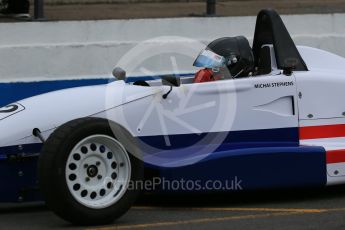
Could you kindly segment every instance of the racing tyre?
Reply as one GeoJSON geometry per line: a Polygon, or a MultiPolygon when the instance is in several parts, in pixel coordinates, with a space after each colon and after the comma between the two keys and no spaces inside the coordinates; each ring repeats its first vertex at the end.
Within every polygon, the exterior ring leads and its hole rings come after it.
{"type": "Polygon", "coordinates": [[[127,212],[136,199],[140,189],[130,185],[129,183],[140,181],[143,175],[143,165],[141,161],[128,152],[126,148],[113,133],[108,121],[104,119],[94,118],[82,118],[71,121],[61,126],[52,133],[43,146],[38,165],[38,170],[40,187],[48,207],[60,217],[74,224],[83,225],[93,225],[106,224],[112,222],[127,212]]]}

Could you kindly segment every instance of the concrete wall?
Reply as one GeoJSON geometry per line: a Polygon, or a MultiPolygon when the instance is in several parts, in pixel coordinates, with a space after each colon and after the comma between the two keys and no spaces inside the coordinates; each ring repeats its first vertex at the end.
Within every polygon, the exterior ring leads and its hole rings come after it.
{"type": "MultiPolygon", "coordinates": [[[[243,35],[251,39],[253,35],[255,23],[255,17],[224,17],[220,18],[187,18],[98,21],[45,22],[13,23],[0,23],[0,81],[4,82],[61,79],[90,78],[106,77],[119,60],[131,49],[141,43],[152,48],[164,44],[176,47],[188,43],[192,46],[199,47],[198,41],[206,43],[216,38],[227,36],[243,35]],[[169,38],[159,38],[162,36],[170,36],[169,38]],[[177,40],[172,36],[180,36],[177,40]],[[147,39],[154,39],[147,43],[147,39]]],[[[327,15],[303,15],[283,16],[283,19],[297,44],[307,45],[328,50],[345,57],[345,28],[343,24],[345,20],[345,14],[329,14],[327,15]]],[[[171,61],[167,55],[166,64],[158,54],[159,59],[153,59],[146,62],[151,72],[159,72],[172,71],[171,61]],[[159,65],[155,65],[158,60],[159,65]]],[[[182,54],[175,54],[179,70],[184,71],[192,71],[192,60],[186,61],[182,54]]],[[[190,60],[200,51],[195,48],[190,50],[190,60]]],[[[137,75],[144,74],[136,71],[137,75]]]]}
{"type": "MultiPolygon", "coordinates": [[[[222,17],[218,18],[188,18],[94,21],[46,22],[0,23],[0,82],[24,82],[48,80],[79,79],[102,79],[111,77],[111,71],[120,61],[120,65],[130,70],[130,75],[147,75],[160,74],[168,72],[193,72],[193,59],[207,42],[219,37],[243,35],[252,40],[255,24],[255,17],[222,17]]],[[[283,19],[297,44],[311,46],[327,50],[345,57],[345,14],[326,14],[324,15],[297,15],[283,16],[283,19]]]]}

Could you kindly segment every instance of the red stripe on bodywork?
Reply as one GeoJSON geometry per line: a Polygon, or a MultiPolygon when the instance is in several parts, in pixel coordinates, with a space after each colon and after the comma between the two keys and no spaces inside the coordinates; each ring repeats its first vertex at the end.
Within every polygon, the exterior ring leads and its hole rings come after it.
{"type": "Polygon", "coordinates": [[[299,131],[300,139],[300,140],[311,139],[326,138],[345,137],[345,124],[340,124],[338,125],[330,125],[318,126],[300,127],[299,131]]]}
{"type": "Polygon", "coordinates": [[[341,163],[345,162],[345,150],[330,150],[332,151],[327,151],[326,156],[326,160],[327,164],[337,163],[341,163]]]}

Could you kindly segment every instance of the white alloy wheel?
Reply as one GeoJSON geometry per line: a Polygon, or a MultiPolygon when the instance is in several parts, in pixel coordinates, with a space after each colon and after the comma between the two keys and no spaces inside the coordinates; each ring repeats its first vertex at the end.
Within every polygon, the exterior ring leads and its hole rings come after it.
{"type": "Polygon", "coordinates": [[[127,151],[121,143],[112,137],[105,135],[93,135],[85,138],[74,146],[67,159],[65,172],[67,185],[70,192],[77,202],[87,207],[94,209],[102,209],[110,206],[120,200],[127,190],[131,175],[131,163],[127,151]]]}

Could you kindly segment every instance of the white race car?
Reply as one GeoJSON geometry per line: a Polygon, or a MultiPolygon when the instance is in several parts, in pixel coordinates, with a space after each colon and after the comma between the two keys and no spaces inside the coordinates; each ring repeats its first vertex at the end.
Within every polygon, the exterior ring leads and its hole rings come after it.
{"type": "Polygon", "coordinates": [[[129,84],[124,71],[116,69],[115,74],[117,80],[105,85],[74,88],[51,92],[12,103],[0,109],[0,199],[7,202],[39,199],[35,188],[39,188],[49,208],[62,218],[76,224],[106,224],[123,215],[132,205],[141,189],[148,190],[144,183],[151,178],[160,178],[154,191],[215,191],[234,190],[234,186],[214,186],[236,180],[237,189],[279,188],[332,185],[345,183],[345,105],[340,101],[345,95],[345,58],[311,47],[296,47],[278,14],[272,10],[262,10],[258,16],[252,49],[245,37],[220,38],[209,44],[196,60],[195,65],[204,68],[194,76],[163,76],[158,80],[137,79],[129,84]],[[176,181],[188,181],[190,186],[165,186],[176,181]]]}

